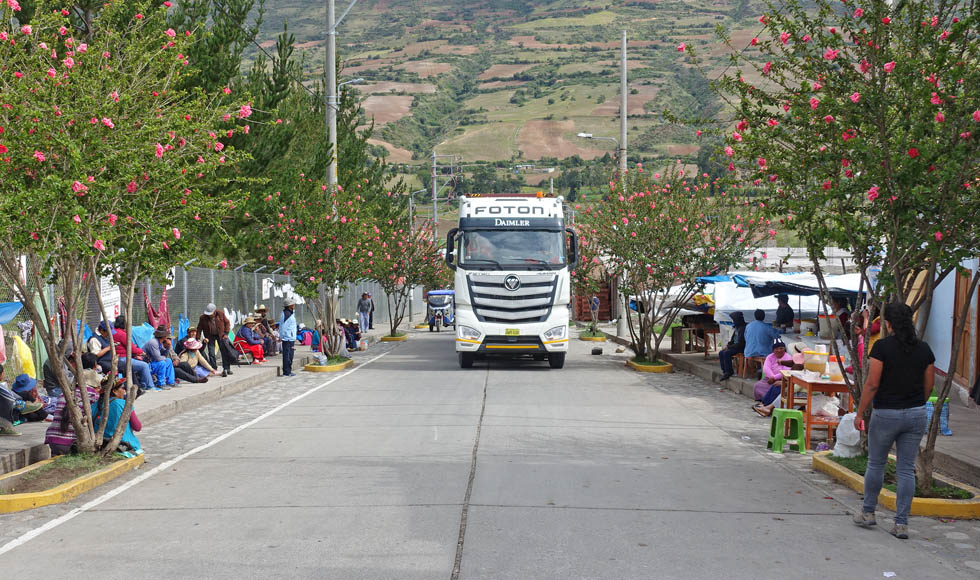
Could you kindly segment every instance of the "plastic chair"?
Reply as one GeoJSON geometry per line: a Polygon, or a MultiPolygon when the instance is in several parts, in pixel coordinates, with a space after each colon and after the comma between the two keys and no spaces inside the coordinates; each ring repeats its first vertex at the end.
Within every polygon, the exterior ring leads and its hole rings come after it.
{"type": "Polygon", "coordinates": [[[803,414],[800,410],[776,408],[772,412],[772,416],[767,448],[776,453],[783,453],[784,445],[789,444],[791,450],[799,451],[802,455],[806,453],[805,434],[805,426],[803,414]]]}

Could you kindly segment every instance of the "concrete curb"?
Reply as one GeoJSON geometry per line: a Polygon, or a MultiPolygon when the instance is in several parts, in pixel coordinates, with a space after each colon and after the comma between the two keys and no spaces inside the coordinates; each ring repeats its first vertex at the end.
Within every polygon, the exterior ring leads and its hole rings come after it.
{"type": "Polygon", "coordinates": [[[647,365],[636,363],[631,360],[627,360],[626,365],[627,366],[637,372],[651,373],[666,374],[673,373],[674,369],[673,365],[669,363],[661,365],[647,365]]]}
{"type": "MultiPolygon", "coordinates": [[[[980,519],[980,490],[969,485],[950,479],[938,477],[936,479],[973,493],[975,498],[967,500],[957,500],[930,498],[913,498],[910,515],[930,517],[945,517],[961,519],[980,519]]],[[[813,468],[824,473],[841,482],[858,493],[864,493],[864,478],[829,458],[830,451],[815,453],[812,460],[813,468]]],[[[877,502],[893,512],[896,508],[896,494],[886,489],[882,489],[877,502]]]]}
{"type": "Polygon", "coordinates": [[[592,342],[605,342],[607,341],[606,337],[588,337],[579,335],[579,340],[583,341],[592,342]]]}
{"type": "Polygon", "coordinates": [[[354,365],[353,358],[340,364],[328,365],[308,364],[304,365],[303,370],[309,372],[337,372],[348,368],[354,365]]]}
{"type": "MultiPolygon", "coordinates": [[[[116,462],[100,470],[65,483],[52,489],[39,492],[0,495],[0,513],[11,513],[66,502],[80,495],[114,479],[138,467],[144,463],[146,457],[142,454],[135,457],[116,462]]],[[[19,476],[49,464],[54,459],[50,459],[2,476],[0,479],[7,479],[19,476]]]]}

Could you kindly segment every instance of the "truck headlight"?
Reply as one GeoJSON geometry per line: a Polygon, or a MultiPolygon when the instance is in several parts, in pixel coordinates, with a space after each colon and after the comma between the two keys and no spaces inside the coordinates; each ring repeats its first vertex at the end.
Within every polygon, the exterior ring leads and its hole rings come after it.
{"type": "Polygon", "coordinates": [[[476,329],[463,325],[458,325],[458,337],[462,339],[473,340],[478,340],[482,334],[476,329]]]}
{"type": "Polygon", "coordinates": [[[567,326],[562,325],[550,329],[545,332],[542,336],[547,340],[560,340],[566,337],[567,330],[567,326]]]}

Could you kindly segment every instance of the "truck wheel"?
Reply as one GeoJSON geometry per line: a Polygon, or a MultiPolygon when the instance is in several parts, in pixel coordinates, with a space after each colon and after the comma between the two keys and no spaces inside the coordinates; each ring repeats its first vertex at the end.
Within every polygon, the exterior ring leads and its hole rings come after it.
{"type": "Polygon", "coordinates": [[[564,365],[565,361],[566,353],[550,353],[549,356],[549,364],[552,369],[562,369],[564,365]]]}
{"type": "Polygon", "coordinates": [[[472,368],[474,363],[475,357],[475,353],[459,352],[458,355],[459,364],[461,368],[472,368]]]}

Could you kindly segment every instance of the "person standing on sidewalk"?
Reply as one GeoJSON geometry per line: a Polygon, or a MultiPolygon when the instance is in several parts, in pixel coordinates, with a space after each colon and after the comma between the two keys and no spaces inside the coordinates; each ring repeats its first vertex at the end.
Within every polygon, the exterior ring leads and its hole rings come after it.
{"type": "Polygon", "coordinates": [[[369,324],[368,329],[374,329],[374,321],[375,303],[374,305],[372,294],[368,292],[367,297],[370,302],[371,302],[371,306],[369,314],[369,324]]]}
{"type": "Polygon", "coordinates": [[[283,314],[279,322],[279,330],[282,347],[282,371],[284,376],[290,377],[297,376],[292,371],[292,366],[294,354],[294,349],[298,331],[296,316],[294,315],[295,305],[295,301],[287,298],[284,302],[284,307],[283,314]]]}
{"type": "Polygon", "coordinates": [[[224,312],[218,309],[215,304],[209,302],[197,324],[198,335],[205,347],[205,354],[212,368],[217,368],[217,361],[215,355],[215,346],[217,345],[221,353],[223,371],[222,376],[232,375],[231,364],[237,363],[238,357],[237,353],[231,345],[228,338],[231,328],[231,324],[224,312]]]}
{"type": "Polygon", "coordinates": [[[901,302],[885,306],[884,317],[889,336],[876,342],[871,351],[868,376],[860,399],[855,426],[860,430],[865,430],[863,418],[869,406],[873,408],[868,433],[868,461],[865,477],[864,500],[863,509],[854,515],[854,523],[865,528],[876,525],[875,513],[889,452],[894,442],[897,452],[897,495],[895,524],[891,534],[900,539],[908,539],[908,518],[915,487],[915,464],[920,442],[926,430],[927,416],[925,404],[933,389],[935,357],[928,344],[917,337],[911,309],[901,302]]]}
{"type": "Polygon", "coordinates": [[[373,307],[373,303],[369,296],[369,294],[365,292],[362,296],[357,305],[357,311],[359,319],[360,327],[365,330],[369,328],[370,324],[370,314],[373,307]]]}

